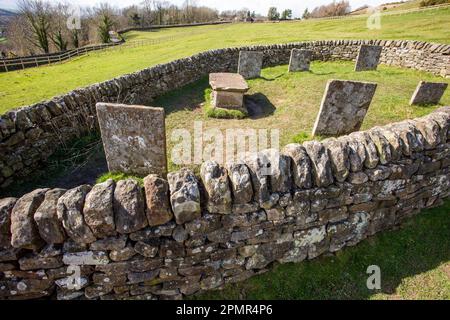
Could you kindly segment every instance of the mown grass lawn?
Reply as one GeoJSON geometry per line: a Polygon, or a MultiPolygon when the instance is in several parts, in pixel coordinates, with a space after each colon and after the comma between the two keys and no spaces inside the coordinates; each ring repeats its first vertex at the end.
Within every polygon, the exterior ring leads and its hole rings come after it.
{"type": "Polygon", "coordinates": [[[427,210],[403,224],[400,230],[386,231],[365,240],[354,247],[349,247],[331,256],[324,256],[317,259],[294,264],[277,265],[268,272],[238,284],[228,285],[224,290],[205,292],[190,299],[331,299],[450,299],[450,200],[441,207],[427,210]],[[378,265],[381,270],[381,290],[367,290],[366,282],[369,275],[365,273],[369,265],[378,265]]]}
{"type": "Polygon", "coordinates": [[[381,22],[381,29],[368,30],[366,26],[366,17],[337,20],[287,22],[283,23],[239,24],[207,26],[167,29],[149,32],[131,32],[123,36],[129,41],[160,38],[165,40],[159,44],[142,46],[135,48],[125,47],[105,52],[97,52],[60,64],[0,74],[0,114],[12,108],[38,102],[83,86],[102,81],[124,74],[210,49],[253,44],[283,43],[297,41],[331,39],[404,39],[419,40],[442,43],[450,43],[450,8],[426,11],[399,15],[383,16],[381,22]]]}

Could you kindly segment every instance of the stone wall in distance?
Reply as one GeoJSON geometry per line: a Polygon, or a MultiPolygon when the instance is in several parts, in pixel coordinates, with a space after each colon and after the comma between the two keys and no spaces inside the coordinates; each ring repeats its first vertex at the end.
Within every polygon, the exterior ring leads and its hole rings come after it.
{"type": "Polygon", "coordinates": [[[95,106],[96,102],[108,102],[149,105],[155,97],[196,81],[212,72],[236,72],[240,50],[258,50],[264,52],[264,67],[289,63],[291,48],[301,48],[314,50],[314,60],[355,60],[360,44],[382,45],[381,63],[431,72],[437,75],[450,76],[450,45],[416,41],[364,40],[331,40],[308,42],[211,50],[188,57],[152,67],[107,81],[82,88],[40,103],[10,111],[0,116],[0,188],[6,188],[14,182],[20,182],[30,174],[44,167],[47,159],[57,148],[73,139],[97,128],[95,106]]]}

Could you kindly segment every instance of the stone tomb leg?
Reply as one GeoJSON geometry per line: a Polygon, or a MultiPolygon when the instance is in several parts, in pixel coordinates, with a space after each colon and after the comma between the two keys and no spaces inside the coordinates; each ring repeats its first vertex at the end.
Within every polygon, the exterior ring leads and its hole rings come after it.
{"type": "Polygon", "coordinates": [[[253,51],[240,51],[239,56],[238,73],[242,75],[246,79],[248,79],[260,77],[263,61],[263,52],[253,51]]]}
{"type": "Polygon", "coordinates": [[[359,130],[361,126],[375,92],[377,85],[376,83],[336,80],[329,80],[323,97],[319,113],[316,119],[312,135],[334,136],[343,135],[359,130]]]}
{"type": "Polygon", "coordinates": [[[289,67],[288,71],[290,72],[303,71],[309,71],[310,69],[310,60],[311,62],[313,55],[313,51],[311,50],[299,49],[292,49],[290,59],[289,67]]]}
{"type": "Polygon", "coordinates": [[[109,170],[112,172],[116,171],[143,176],[150,174],[156,174],[164,177],[167,173],[166,146],[165,127],[165,113],[163,108],[158,108],[143,106],[106,103],[97,103],[96,108],[103,143],[109,170]]]}
{"type": "Polygon", "coordinates": [[[445,83],[434,83],[430,82],[420,81],[415,91],[412,96],[410,101],[410,105],[438,104],[444,93],[449,84],[445,83]]]}
{"type": "Polygon", "coordinates": [[[240,109],[244,109],[244,95],[249,89],[249,88],[245,80],[240,74],[228,73],[212,73],[209,77],[209,81],[211,86],[213,90],[212,94],[213,104],[213,108],[240,109]]]}
{"type": "Polygon", "coordinates": [[[355,71],[376,70],[378,65],[382,50],[382,46],[366,45],[361,45],[360,47],[355,66],[355,71]]]}

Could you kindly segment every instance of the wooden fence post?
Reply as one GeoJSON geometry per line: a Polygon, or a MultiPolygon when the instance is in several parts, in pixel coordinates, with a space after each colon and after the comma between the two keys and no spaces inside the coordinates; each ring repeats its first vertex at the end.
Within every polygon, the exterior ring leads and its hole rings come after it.
{"type": "Polygon", "coordinates": [[[4,67],[6,72],[8,72],[8,68],[7,67],[6,62],[7,61],[3,60],[4,67]]]}

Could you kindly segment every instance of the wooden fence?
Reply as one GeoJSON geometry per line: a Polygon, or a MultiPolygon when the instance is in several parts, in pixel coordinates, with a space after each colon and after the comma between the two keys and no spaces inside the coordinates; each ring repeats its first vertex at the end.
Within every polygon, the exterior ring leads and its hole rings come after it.
{"type": "MultiPolygon", "coordinates": [[[[0,72],[6,72],[57,63],[72,59],[72,58],[87,54],[92,51],[119,49],[133,48],[141,46],[158,44],[167,41],[169,41],[184,35],[163,37],[156,39],[152,39],[106,44],[87,46],[80,48],[66,51],[61,53],[24,57],[5,59],[0,59],[0,72]]],[[[385,12],[380,11],[381,16],[392,15],[399,15],[414,12],[424,11],[443,8],[450,7],[450,4],[442,4],[439,5],[402,10],[396,10],[385,12]]],[[[370,17],[370,14],[364,14],[362,15],[352,15],[307,19],[310,20],[324,20],[347,19],[366,17],[370,17]]],[[[198,24],[196,25],[223,24],[221,23],[206,23],[204,24],[198,24]]],[[[189,35],[195,34],[200,32],[190,32],[189,35]]]]}

